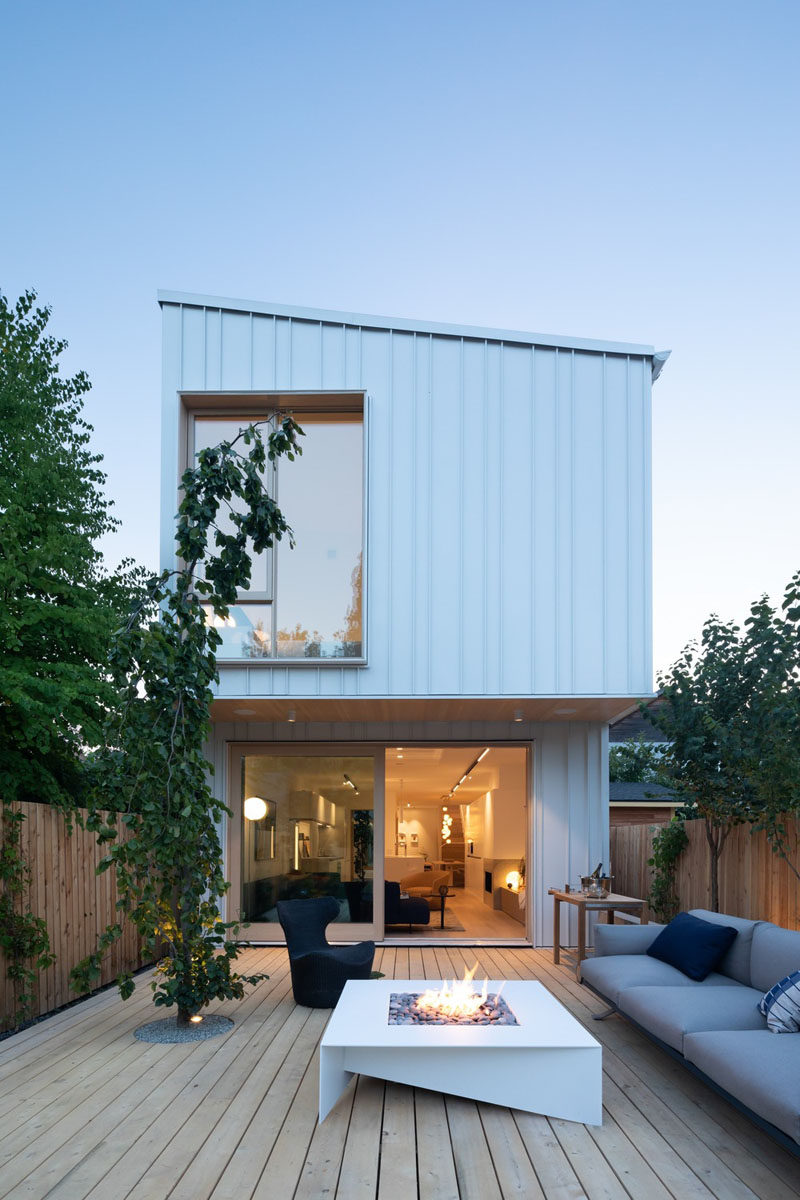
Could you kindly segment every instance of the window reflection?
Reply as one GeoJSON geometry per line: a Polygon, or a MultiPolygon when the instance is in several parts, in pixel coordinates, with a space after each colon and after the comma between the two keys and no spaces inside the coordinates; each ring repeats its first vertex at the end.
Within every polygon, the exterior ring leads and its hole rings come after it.
{"type": "MultiPolygon", "coordinates": [[[[203,449],[209,449],[223,442],[233,442],[241,430],[253,423],[263,421],[264,417],[242,415],[233,417],[197,416],[194,421],[194,455],[203,449]]],[[[258,593],[262,599],[270,599],[272,592],[272,564],[269,550],[256,555],[250,542],[251,571],[250,592],[258,593]]],[[[235,498],[230,503],[223,501],[217,513],[216,526],[223,533],[229,535],[237,532],[230,516],[231,508],[240,513],[244,511],[244,502],[235,498]]],[[[237,443],[236,449],[243,454],[247,453],[248,448],[243,441],[237,443]]],[[[209,535],[209,546],[213,552],[214,536],[213,529],[209,535]]],[[[262,425],[262,434],[266,435],[262,425]]]]}
{"type": "Polygon", "coordinates": [[[276,653],[280,659],[362,657],[362,415],[304,414],[300,421],[306,433],[302,456],[287,466],[281,464],[279,479],[279,503],[295,533],[296,545],[294,551],[282,542],[278,548],[276,653]]]}
{"type": "MultiPolygon", "coordinates": [[[[251,583],[226,621],[212,620],[223,640],[218,650],[219,659],[321,660],[363,657],[362,580],[363,510],[363,414],[301,413],[299,419],[306,436],[302,440],[303,453],[292,462],[281,461],[270,487],[295,534],[296,546],[291,550],[288,540],[277,543],[275,549],[253,557],[251,583]]],[[[243,416],[197,416],[194,420],[193,453],[234,439],[241,428],[259,418],[243,416]]],[[[221,507],[216,524],[225,533],[234,532],[229,513],[221,507]]]]}
{"type": "Polygon", "coordinates": [[[214,615],[210,606],[204,606],[207,624],[214,627],[223,640],[216,652],[219,659],[255,659],[272,657],[271,624],[271,606],[267,604],[243,604],[230,607],[228,618],[224,619],[214,615]]]}
{"type": "Polygon", "coordinates": [[[374,762],[373,757],[280,755],[246,755],[242,767],[242,887],[241,908],[245,920],[271,923],[277,921],[276,903],[280,900],[332,895],[339,902],[339,923],[371,921],[374,835],[374,762]]]}

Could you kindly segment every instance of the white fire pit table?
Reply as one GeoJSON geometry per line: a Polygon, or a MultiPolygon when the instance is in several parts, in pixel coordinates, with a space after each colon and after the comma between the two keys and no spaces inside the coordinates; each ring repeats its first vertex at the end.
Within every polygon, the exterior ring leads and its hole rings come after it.
{"type": "Polygon", "coordinates": [[[418,993],[441,987],[441,981],[385,980],[348,981],[323,1035],[320,1052],[319,1121],[323,1122],[355,1073],[550,1116],[596,1125],[602,1124],[602,1066],[600,1045],[538,981],[488,981],[489,994],[500,992],[518,1020],[518,1025],[388,1024],[391,994],[418,993]]]}

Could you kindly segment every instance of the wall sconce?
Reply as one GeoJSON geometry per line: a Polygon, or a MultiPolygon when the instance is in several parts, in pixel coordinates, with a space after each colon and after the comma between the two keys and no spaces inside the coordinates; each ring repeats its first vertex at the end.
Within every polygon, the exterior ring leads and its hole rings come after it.
{"type": "Polygon", "coordinates": [[[250,821],[257,821],[261,820],[266,816],[267,810],[267,806],[265,802],[262,798],[256,796],[246,797],[244,804],[244,817],[250,821]]]}
{"type": "Polygon", "coordinates": [[[506,875],[506,884],[509,889],[513,891],[518,891],[521,883],[521,877],[519,871],[513,870],[506,875]]]}

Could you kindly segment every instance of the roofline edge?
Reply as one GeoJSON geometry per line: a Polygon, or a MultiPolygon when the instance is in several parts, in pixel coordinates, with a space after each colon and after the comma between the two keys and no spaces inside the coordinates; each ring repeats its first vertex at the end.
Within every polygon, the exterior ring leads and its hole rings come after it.
{"type": "Polygon", "coordinates": [[[157,293],[158,305],[176,305],[269,315],[330,324],[344,325],[388,331],[412,332],[486,341],[506,342],[556,348],[584,350],[599,353],[609,353],[655,359],[656,353],[653,346],[555,335],[426,321],[303,307],[159,289],[157,293]]]}

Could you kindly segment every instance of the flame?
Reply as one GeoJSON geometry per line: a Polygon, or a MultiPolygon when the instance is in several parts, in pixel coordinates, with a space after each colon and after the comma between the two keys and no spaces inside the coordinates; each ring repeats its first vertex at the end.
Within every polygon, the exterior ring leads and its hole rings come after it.
{"type": "Polygon", "coordinates": [[[481,991],[476,991],[472,986],[472,981],[478,966],[477,961],[470,971],[465,971],[463,980],[444,981],[440,990],[429,989],[418,997],[416,1005],[419,1010],[450,1018],[467,1017],[475,1015],[487,999],[488,979],[484,979],[481,991]]]}

